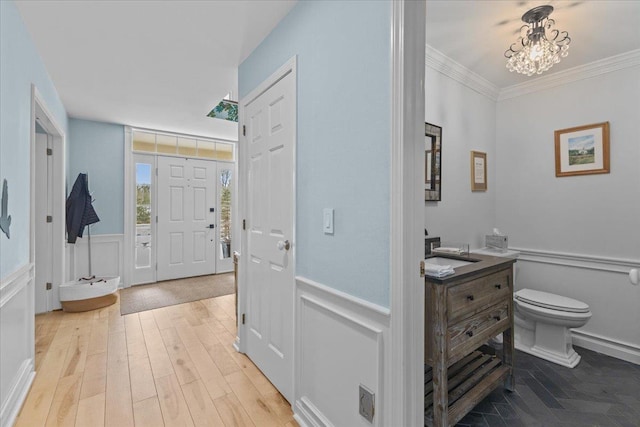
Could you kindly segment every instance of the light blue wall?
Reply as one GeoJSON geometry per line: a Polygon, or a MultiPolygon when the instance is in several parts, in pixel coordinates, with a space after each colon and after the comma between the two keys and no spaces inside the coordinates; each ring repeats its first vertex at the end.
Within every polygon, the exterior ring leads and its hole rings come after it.
{"type": "Polygon", "coordinates": [[[303,1],[298,3],[263,42],[239,67],[239,90],[241,99],[294,55],[298,56],[297,157],[296,275],[300,275],[385,307],[389,307],[390,259],[389,245],[390,239],[391,54],[391,3],[387,1],[303,1]],[[331,236],[322,233],[322,211],[324,207],[335,208],[335,234],[331,236]]]}
{"type": "Polygon", "coordinates": [[[95,201],[93,205],[100,219],[98,223],[91,225],[91,233],[96,235],[101,234],[123,234],[124,228],[124,126],[115,124],[76,119],[69,119],[70,134],[69,143],[69,162],[67,178],[67,187],[69,193],[79,173],[89,173],[89,187],[95,201]]]}
{"type": "Polygon", "coordinates": [[[46,70],[17,9],[12,1],[2,0],[0,4],[0,184],[6,178],[9,185],[9,198],[8,211],[12,218],[11,227],[11,238],[7,239],[4,234],[0,234],[0,278],[5,277],[29,262],[30,181],[31,87],[32,83],[36,86],[47,106],[64,132],[68,136],[68,124],[66,111],[46,70]]]}

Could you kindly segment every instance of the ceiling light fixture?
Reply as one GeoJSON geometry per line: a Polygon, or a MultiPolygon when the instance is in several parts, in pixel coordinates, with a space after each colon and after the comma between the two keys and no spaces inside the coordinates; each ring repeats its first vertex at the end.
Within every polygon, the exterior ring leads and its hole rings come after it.
{"type": "Polygon", "coordinates": [[[566,57],[571,40],[566,31],[561,32],[554,28],[556,22],[548,17],[555,9],[549,5],[535,7],[528,11],[521,18],[526,24],[520,28],[520,37],[509,48],[504,55],[508,59],[506,65],[509,70],[530,76],[534,74],[540,74],[549,69],[555,64],[559,62],[561,57],[566,57]]]}

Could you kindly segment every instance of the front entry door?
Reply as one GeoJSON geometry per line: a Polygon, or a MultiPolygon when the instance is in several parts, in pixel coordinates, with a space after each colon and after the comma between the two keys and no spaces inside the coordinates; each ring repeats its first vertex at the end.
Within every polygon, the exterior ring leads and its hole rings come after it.
{"type": "Polygon", "coordinates": [[[291,72],[245,106],[247,152],[245,156],[248,171],[247,188],[247,247],[244,259],[246,263],[247,314],[247,354],[284,396],[291,402],[293,397],[293,347],[294,267],[293,260],[294,186],[295,102],[295,76],[291,72]]]}
{"type": "Polygon", "coordinates": [[[158,200],[157,239],[157,281],[167,280],[215,273],[216,228],[216,166],[215,162],[196,159],[158,156],[157,196],[158,200]]]}

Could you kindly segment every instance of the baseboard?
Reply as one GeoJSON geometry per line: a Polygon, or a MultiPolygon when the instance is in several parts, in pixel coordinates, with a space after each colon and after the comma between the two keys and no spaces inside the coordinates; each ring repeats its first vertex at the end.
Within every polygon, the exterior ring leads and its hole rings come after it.
{"type": "Polygon", "coordinates": [[[35,376],[33,359],[28,359],[23,362],[18,372],[16,381],[10,389],[6,399],[0,410],[0,427],[11,427],[14,423],[30,388],[35,376]]]}
{"type": "Polygon", "coordinates": [[[297,410],[294,414],[294,418],[301,426],[318,427],[333,427],[333,424],[327,419],[322,414],[307,398],[303,397],[296,401],[295,406],[297,410]]]}
{"type": "Polygon", "coordinates": [[[572,330],[572,341],[575,346],[578,346],[619,359],[632,363],[640,365],[640,347],[632,344],[619,341],[598,335],[578,330],[572,330]]]}

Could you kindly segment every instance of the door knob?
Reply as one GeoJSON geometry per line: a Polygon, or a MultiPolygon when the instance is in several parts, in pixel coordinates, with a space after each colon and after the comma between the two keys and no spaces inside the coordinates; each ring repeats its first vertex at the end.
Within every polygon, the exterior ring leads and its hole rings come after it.
{"type": "Polygon", "coordinates": [[[215,228],[215,224],[210,224],[205,227],[206,228],[211,229],[215,228]]]}
{"type": "Polygon", "coordinates": [[[290,242],[287,240],[283,241],[279,241],[277,242],[277,246],[278,250],[284,250],[288,251],[290,248],[290,242]]]}

